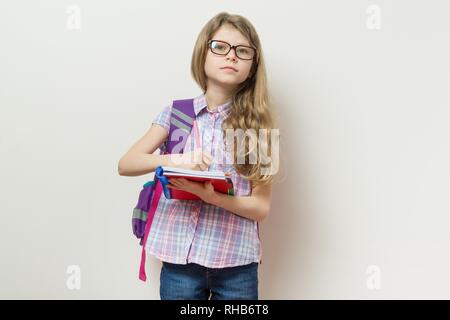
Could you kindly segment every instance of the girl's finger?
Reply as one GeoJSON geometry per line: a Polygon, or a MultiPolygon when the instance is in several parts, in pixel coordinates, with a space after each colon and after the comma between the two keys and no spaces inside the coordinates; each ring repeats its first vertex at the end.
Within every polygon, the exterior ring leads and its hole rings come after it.
{"type": "Polygon", "coordinates": [[[182,185],[184,182],[182,178],[177,178],[176,181],[176,185],[182,185]]]}

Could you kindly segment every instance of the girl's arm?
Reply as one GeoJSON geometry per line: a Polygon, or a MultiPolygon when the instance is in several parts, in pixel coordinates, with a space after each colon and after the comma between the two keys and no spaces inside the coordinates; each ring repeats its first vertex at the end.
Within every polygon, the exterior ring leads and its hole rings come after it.
{"type": "Polygon", "coordinates": [[[171,188],[188,191],[199,196],[204,201],[232,212],[240,216],[256,221],[260,221],[267,217],[269,213],[271,205],[271,197],[272,189],[271,184],[252,187],[252,192],[250,196],[231,196],[215,191],[211,183],[194,182],[183,178],[171,178],[168,187],[171,188]]]}
{"type": "Polygon", "coordinates": [[[209,200],[209,203],[225,209],[243,217],[260,222],[265,218],[266,218],[269,213],[271,205],[271,193],[272,188],[270,184],[263,186],[256,186],[252,188],[252,192],[250,196],[229,196],[225,194],[217,192],[213,190],[213,194],[209,200]]]}
{"type": "Polygon", "coordinates": [[[156,167],[160,165],[170,165],[170,155],[166,155],[152,154],[164,141],[167,137],[168,133],[165,128],[154,123],[144,136],[138,140],[120,160],[118,164],[118,174],[124,176],[138,176],[155,171],[156,167]]]}
{"type": "Polygon", "coordinates": [[[146,134],[136,142],[124,156],[119,160],[118,167],[118,174],[124,176],[140,176],[155,171],[156,167],[161,166],[165,166],[178,167],[197,170],[206,170],[212,159],[210,154],[199,149],[189,152],[181,154],[153,154],[160,145],[167,139],[168,133],[165,128],[158,124],[153,124],[146,134]]]}

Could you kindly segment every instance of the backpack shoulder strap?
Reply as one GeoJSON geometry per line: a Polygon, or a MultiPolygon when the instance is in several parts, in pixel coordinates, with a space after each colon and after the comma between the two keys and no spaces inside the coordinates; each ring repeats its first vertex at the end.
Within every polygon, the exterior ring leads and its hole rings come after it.
{"type": "Polygon", "coordinates": [[[182,100],[175,100],[173,101],[171,117],[170,122],[170,127],[168,139],[167,144],[166,153],[182,153],[186,142],[187,138],[191,131],[195,117],[194,103],[194,99],[186,99],[182,100]],[[180,138],[182,139],[180,143],[180,138]]]}

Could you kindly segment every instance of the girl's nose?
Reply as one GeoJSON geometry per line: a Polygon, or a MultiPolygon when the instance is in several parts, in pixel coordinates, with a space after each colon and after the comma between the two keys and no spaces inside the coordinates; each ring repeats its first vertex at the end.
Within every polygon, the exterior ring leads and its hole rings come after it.
{"type": "Polygon", "coordinates": [[[236,51],[235,53],[236,48],[232,48],[229,52],[226,57],[228,58],[226,59],[232,59],[233,61],[237,60],[236,51]]]}

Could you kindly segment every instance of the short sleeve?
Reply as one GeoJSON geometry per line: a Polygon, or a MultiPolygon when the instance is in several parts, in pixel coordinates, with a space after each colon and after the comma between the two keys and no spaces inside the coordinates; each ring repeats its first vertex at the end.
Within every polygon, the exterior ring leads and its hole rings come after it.
{"type": "MultiPolygon", "coordinates": [[[[152,124],[158,124],[165,128],[169,134],[170,130],[170,120],[172,108],[172,105],[168,105],[153,119],[152,124]]],[[[166,149],[166,139],[159,147],[161,153],[164,153],[166,149]]]]}
{"type": "Polygon", "coordinates": [[[170,128],[170,118],[172,109],[172,105],[168,105],[153,119],[152,124],[158,124],[162,126],[169,132],[170,128]]]}

